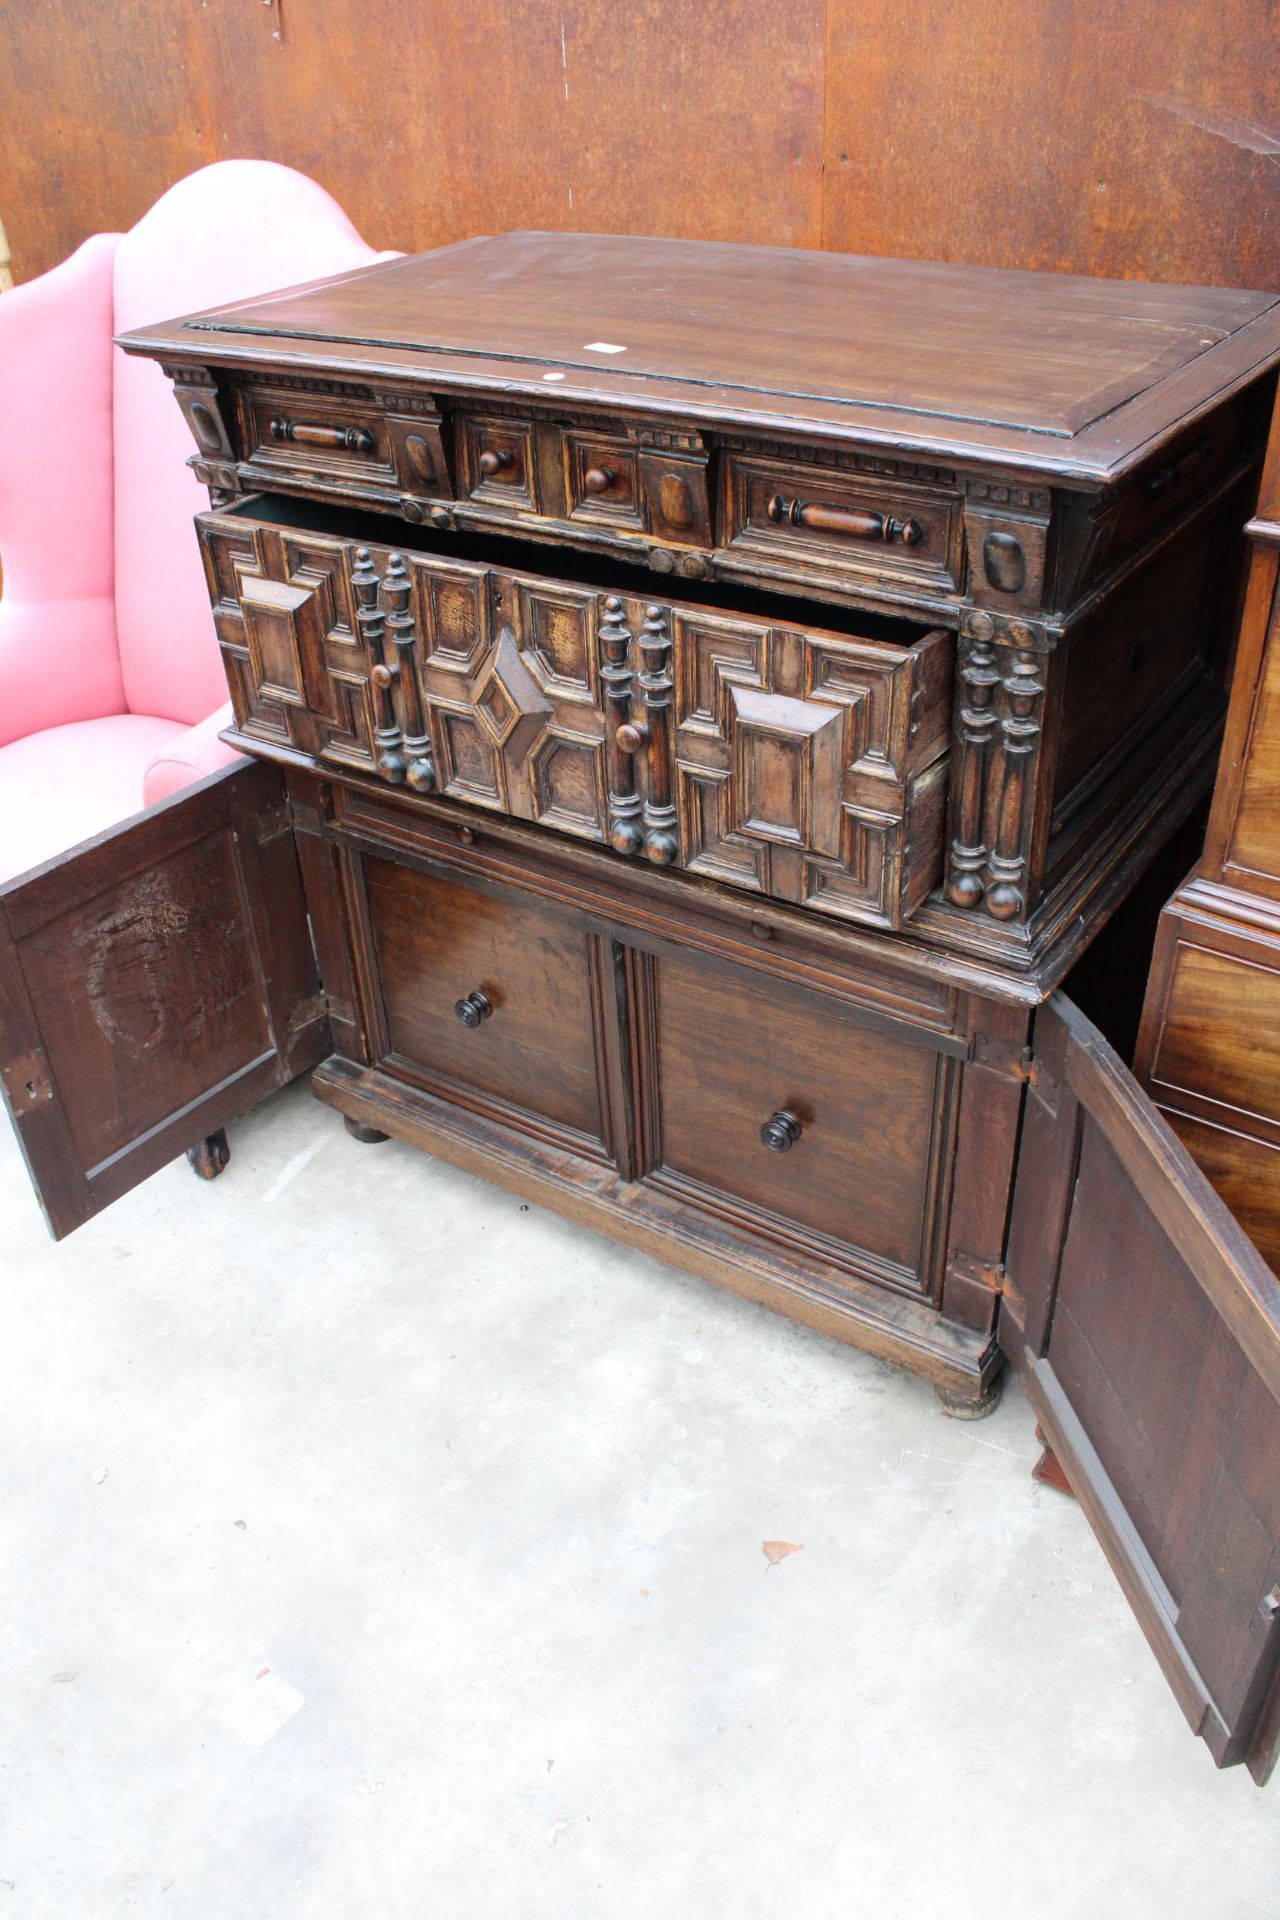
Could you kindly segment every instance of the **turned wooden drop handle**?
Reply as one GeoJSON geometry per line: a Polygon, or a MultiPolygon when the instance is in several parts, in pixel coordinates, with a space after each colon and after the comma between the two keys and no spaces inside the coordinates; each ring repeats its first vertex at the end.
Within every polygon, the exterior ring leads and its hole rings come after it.
{"type": "Polygon", "coordinates": [[[925,535],[921,524],[913,518],[902,519],[875,511],[841,508],[773,495],[766,504],[767,517],[776,524],[790,524],[841,534],[847,537],[888,544],[899,542],[907,546],[919,545],[925,535]]]}
{"type": "Polygon", "coordinates": [[[765,1147],[774,1152],[781,1153],[789,1151],[801,1136],[802,1128],[794,1113],[789,1110],[778,1110],[773,1113],[760,1128],[760,1138],[765,1147]]]}
{"type": "Polygon", "coordinates": [[[492,1003],[482,990],[476,989],[455,1003],[455,1014],[459,1021],[470,1030],[476,1030],[493,1012],[492,1003]]]}
{"type": "Polygon", "coordinates": [[[374,446],[374,437],[367,429],[356,427],[344,428],[284,418],[272,418],[269,431],[274,439],[348,451],[371,452],[374,446]]]}
{"type": "Polygon", "coordinates": [[[650,737],[650,730],[647,724],[640,722],[626,722],[618,728],[615,741],[622,752],[629,755],[637,753],[644,749],[650,737]]]}
{"type": "Polygon", "coordinates": [[[510,468],[513,464],[511,452],[505,450],[485,449],[480,454],[478,464],[481,472],[487,477],[492,477],[510,468]]]}
{"type": "Polygon", "coordinates": [[[584,473],[583,482],[586,491],[592,494],[603,494],[615,483],[618,477],[616,470],[608,467],[591,467],[584,473]]]}

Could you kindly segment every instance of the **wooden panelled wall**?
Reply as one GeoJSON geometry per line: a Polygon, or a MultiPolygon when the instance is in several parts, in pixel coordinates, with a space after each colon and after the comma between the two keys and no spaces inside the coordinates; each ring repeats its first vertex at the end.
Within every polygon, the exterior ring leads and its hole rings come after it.
{"type": "Polygon", "coordinates": [[[19,279],[47,269],[93,230],[126,227],[178,176],[220,156],[263,155],[304,169],[336,194],[371,243],[413,250],[515,226],[687,235],[1150,278],[1280,287],[1280,56],[1274,0],[822,0],[170,0],[29,0],[0,8],[0,203],[19,279]]]}

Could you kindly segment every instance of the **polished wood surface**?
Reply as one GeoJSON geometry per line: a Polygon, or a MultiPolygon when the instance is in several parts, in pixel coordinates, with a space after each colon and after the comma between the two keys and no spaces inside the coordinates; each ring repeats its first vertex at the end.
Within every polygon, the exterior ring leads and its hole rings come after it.
{"type": "Polygon", "coordinates": [[[1264,1256],[1280,1273],[1280,921],[1246,916],[1230,910],[1238,899],[1200,887],[1194,879],[1177,890],[1161,916],[1135,1064],[1139,1079],[1264,1256]]]}
{"type": "Polygon", "coordinates": [[[1161,6],[1030,0],[1013,11],[999,0],[923,0],[910,11],[879,0],[737,0],[729,11],[685,0],[656,0],[628,12],[625,33],[601,0],[567,0],[553,12],[531,0],[380,0],[163,5],[161,0],[60,0],[57,9],[10,6],[0,21],[0,62],[7,76],[1,196],[20,278],[47,269],[93,230],[127,228],[170,183],[196,166],[240,153],[281,160],[307,171],[331,190],[374,244],[414,250],[519,226],[646,232],[1182,282],[1280,287],[1273,215],[1276,132],[1280,111],[1273,14],[1266,0],[1162,0],[1161,6]]]}
{"type": "Polygon", "coordinates": [[[1280,357],[1280,305],[1273,298],[688,243],[520,233],[321,282],[310,289],[143,329],[123,344],[166,365],[197,442],[193,466],[230,519],[205,523],[210,578],[244,739],[382,773],[813,907],[898,928],[1053,984],[1203,789],[1217,735],[1241,545],[1280,357]],[[818,599],[887,621],[860,660],[783,625],[734,627],[725,588],[796,602],[818,599]],[[393,607],[384,523],[352,520],[357,503],[417,527],[406,603],[393,607]],[[569,574],[538,581],[536,544],[574,555],[569,574]],[[430,571],[460,632],[439,646],[430,571]],[[350,637],[358,629],[381,653],[365,678],[350,637]],[[677,580],[703,613],[649,594],[677,580]],[[951,671],[928,632],[958,634],[951,671]],[[575,319],[594,286],[601,300],[590,327],[575,319]],[[619,609],[594,610],[583,572],[619,609]]]}
{"type": "MultiPolygon", "coordinates": [[[[563,401],[595,400],[786,429],[787,425],[908,440],[951,455],[976,446],[1027,469],[1103,476],[1123,469],[1231,384],[1274,360],[1280,338],[1280,301],[1269,293],[1171,287],[837,254],[608,235],[516,232],[384,263],[304,289],[231,305],[182,323],[142,329],[133,338],[156,358],[269,359],[273,366],[344,367],[422,382],[499,383],[503,391],[546,392],[549,374],[563,401]]],[[[518,480],[515,448],[491,448],[487,478],[518,480]]]]}
{"type": "MultiPolygon", "coordinates": [[[[740,247],[606,235],[510,233],[371,267],[320,287],[232,305],[193,326],[254,341],[270,336],[328,346],[406,351],[443,368],[456,356],[510,362],[509,374],[571,372],[573,391],[615,392],[619,382],[712,388],[759,396],[759,410],[777,416],[792,398],[822,398],[828,421],[866,426],[868,409],[1010,428],[1011,434],[1073,438],[1196,361],[1205,361],[1207,390],[1216,387],[1216,359],[1203,356],[1278,307],[1273,295],[1221,289],[1190,289],[759,247],[740,247]]],[[[1261,335],[1260,358],[1275,333],[1261,335]]]]}
{"type": "Polygon", "coordinates": [[[1249,527],[1252,550],[1225,737],[1203,856],[1161,914],[1136,1055],[1136,1073],[1266,1258],[1280,1272],[1280,595],[1280,411],[1276,413],[1256,514],[1249,527]]]}

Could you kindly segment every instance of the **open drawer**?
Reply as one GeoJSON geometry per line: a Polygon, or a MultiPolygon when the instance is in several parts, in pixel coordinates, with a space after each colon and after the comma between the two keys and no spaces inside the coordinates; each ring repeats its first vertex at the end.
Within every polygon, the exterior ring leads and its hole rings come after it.
{"type": "Polygon", "coordinates": [[[692,589],[678,600],[654,600],[650,582],[615,564],[585,561],[571,580],[529,571],[524,551],[507,543],[413,534],[414,546],[393,541],[394,525],[303,503],[259,499],[199,518],[209,585],[243,745],[423,793],[436,792],[608,846],[849,920],[897,928],[941,877],[951,694],[952,635],[832,608],[829,629],[800,623],[796,604],[734,589],[692,589]]]}

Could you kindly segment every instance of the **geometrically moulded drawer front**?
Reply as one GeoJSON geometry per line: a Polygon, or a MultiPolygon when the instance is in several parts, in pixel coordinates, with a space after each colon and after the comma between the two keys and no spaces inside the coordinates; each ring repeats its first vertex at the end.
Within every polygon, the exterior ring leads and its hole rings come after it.
{"type": "Polygon", "coordinates": [[[940,877],[950,723],[952,636],[906,624],[845,619],[840,629],[817,630],[774,615],[609,591],[503,566],[275,524],[242,511],[200,517],[206,569],[239,730],[250,741],[304,753],[323,766],[444,795],[843,919],[895,928],[915,909],[940,877]]]}

